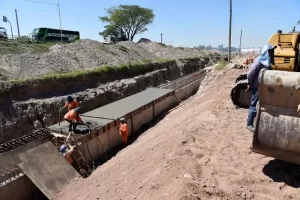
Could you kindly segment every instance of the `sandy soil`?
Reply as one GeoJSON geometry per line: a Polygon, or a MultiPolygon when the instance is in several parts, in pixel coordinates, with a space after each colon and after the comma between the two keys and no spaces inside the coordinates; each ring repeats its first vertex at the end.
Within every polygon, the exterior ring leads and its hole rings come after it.
{"type": "Polygon", "coordinates": [[[247,110],[235,109],[229,98],[230,89],[234,82],[235,77],[243,71],[234,69],[211,74],[209,85],[196,95],[193,100],[172,111],[154,126],[150,128],[132,144],[119,152],[116,156],[95,170],[91,176],[85,179],[80,178],[70,183],[67,187],[60,191],[55,199],[78,199],[129,200],[133,199],[150,200],[166,199],[171,200],[224,199],[300,199],[300,191],[296,188],[300,187],[299,167],[261,155],[251,152],[250,148],[252,140],[251,135],[245,128],[247,110]]]}

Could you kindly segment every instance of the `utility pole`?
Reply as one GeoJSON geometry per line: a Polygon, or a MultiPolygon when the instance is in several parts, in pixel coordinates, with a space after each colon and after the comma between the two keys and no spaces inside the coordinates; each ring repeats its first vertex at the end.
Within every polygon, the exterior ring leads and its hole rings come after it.
{"type": "Polygon", "coordinates": [[[55,3],[42,2],[38,1],[24,0],[27,1],[38,3],[47,4],[57,5],[58,6],[58,11],[60,23],[61,37],[61,41],[63,41],[62,30],[61,21],[60,8],[60,4],[59,0],[58,1],[58,3],[57,4],[55,3]]]}
{"type": "Polygon", "coordinates": [[[161,45],[162,43],[162,36],[163,34],[161,32],[161,45]]]}
{"type": "Polygon", "coordinates": [[[239,50],[239,57],[241,53],[241,47],[242,35],[242,31],[241,29],[240,37],[239,50]]]}
{"type": "Polygon", "coordinates": [[[18,36],[20,39],[20,33],[18,20],[17,9],[15,9],[16,19],[17,24],[18,36]]]}
{"type": "Polygon", "coordinates": [[[58,1],[58,5],[57,3],[58,7],[59,17],[60,22],[61,36],[61,42],[63,42],[62,29],[61,20],[60,9],[60,5],[59,0],[58,1]]]}
{"type": "Polygon", "coordinates": [[[231,56],[231,33],[232,19],[232,0],[230,0],[230,12],[229,27],[229,43],[228,47],[229,45],[228,50],[228,62],[230,62],[231,58],[230,54],[231,56]]]}

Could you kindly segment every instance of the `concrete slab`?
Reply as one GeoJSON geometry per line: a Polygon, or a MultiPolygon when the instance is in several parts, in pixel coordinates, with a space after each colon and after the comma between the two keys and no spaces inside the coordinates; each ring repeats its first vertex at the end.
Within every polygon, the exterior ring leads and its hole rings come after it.
{"type": "Polygon", "coordinates": [[[157,99],[173,91],[172,89],[150,88],[144,91],[128,97],[120,100],[99,108],[83,114],[82,116],[86,117],[87,116],[92,116],[86,118],[89,119],[93,119],[98,122],[107,124],[108,120],[104,119],[101,119],[101,117],[105,118],[116,119],[121,117],[157,99]]]}
{"type": "MultiPolygon", "coordinates": [[[[90,122],[90,126],[91,130],[94,130],[113,121],[116,119],[121,117],[159,98],[169,93],[175,91],[172,89],[150,88],[146,90],[109,104],[105,106],[98,108],[86,113],[83,113],[81,116],[84,121],[90,122]]],[[[60,127],[58,124],[48,127],[51,130],[55,132],[63,132],[67,133],[68,131],[69,123],[65,121],[60,123],[60,127]]],[[[86,130],[86,126],[82,126],[82,130],[86,130]]],[[[79,125],[77,129],[81,129],[79,125]]]]}
{"type": "Polygon", "coordinates": [[[31,149],[26,152],[19,154],[19,157],[22,162],[19,166],[24,172],[41,191],[50,199],[54,197],[57,191],[63,187],[69,182],[75,178],[80,176],[76,171],[65,159],[57,150],[53,144],[50,141],[31,149]]]}

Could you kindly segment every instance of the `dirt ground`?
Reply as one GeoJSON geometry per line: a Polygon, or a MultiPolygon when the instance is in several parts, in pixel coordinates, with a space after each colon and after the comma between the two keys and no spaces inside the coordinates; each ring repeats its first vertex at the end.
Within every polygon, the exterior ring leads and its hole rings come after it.
{"type": "Polygon", "coordinates": [[[67,187],[60,191],[55,199],[65,200],[70,199],[132,200],[132,199],[151,200],[165,199],[172,200],[223,199],[300,199],[300,178],[299,167],[291,164],[251,152],[250,148],[252,140],[252,135],[245,127],[247,115],[247,110],[234,108],[230,100],[229,93],[235,79],[241,70],[232,69],[215,72],[210,76],[202,90],[180,107],[173,110],[155,125],[146,131],[132,144],[122,150],[114,157],[96,169],[91,176],[85,179],[81,178],[72,181],[67,187]]]}

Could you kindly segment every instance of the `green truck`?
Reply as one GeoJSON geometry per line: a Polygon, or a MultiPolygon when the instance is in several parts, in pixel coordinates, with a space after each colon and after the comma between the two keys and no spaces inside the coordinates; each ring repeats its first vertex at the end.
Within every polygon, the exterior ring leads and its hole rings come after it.
{"type": "Polygon", "coordinates": [[[81,39],[80,38],[80,34],[79,31],[62,30],[62,37],[61,36],[61,31],[60,29],[44,28],[35,28],[31,34],[32,40],[45,41],[60,41],[61,39],[62,38],[64,42],[65,41],[70,42],[81,39]]]}

